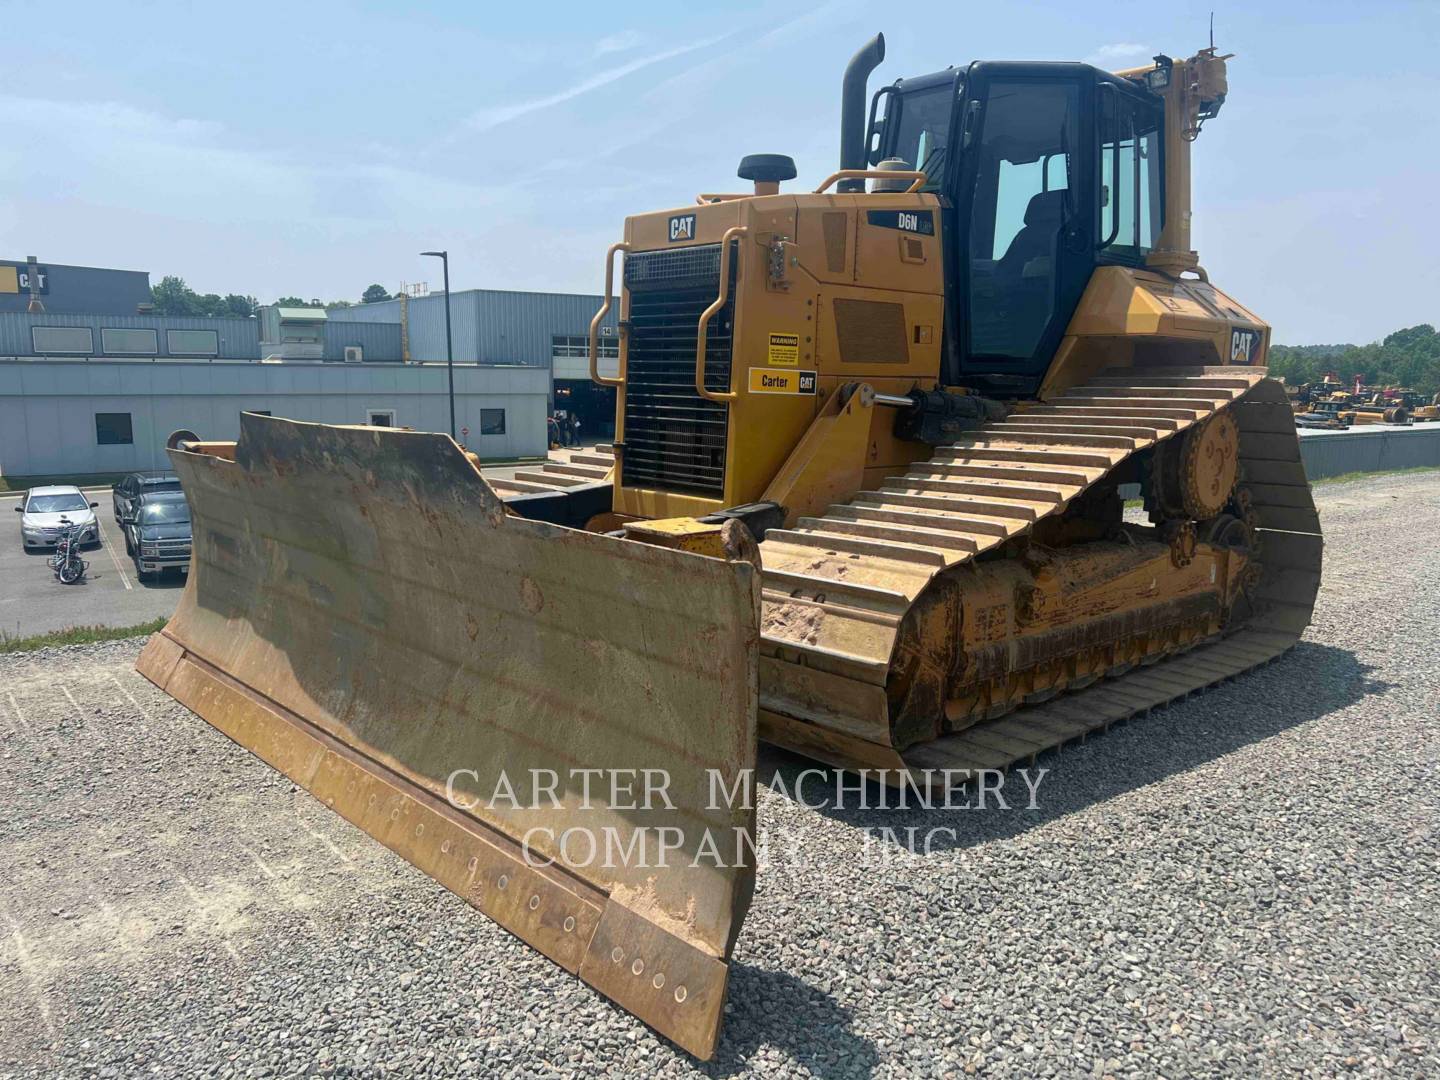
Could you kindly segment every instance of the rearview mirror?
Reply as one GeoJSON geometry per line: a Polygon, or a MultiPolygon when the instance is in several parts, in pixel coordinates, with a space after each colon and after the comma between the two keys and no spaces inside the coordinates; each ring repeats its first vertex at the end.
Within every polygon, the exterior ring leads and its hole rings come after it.
{"type": "Polygon", "coordinates": [[[23,505],[16,505],[14,508],[15,512],[23,513],[24,508],[23,505]]]}
{"type": "Polygon", "coordinates": [[[98,502],[90,502],[89,504],[90,508],[98,508],[99,505],[98,502]]]}

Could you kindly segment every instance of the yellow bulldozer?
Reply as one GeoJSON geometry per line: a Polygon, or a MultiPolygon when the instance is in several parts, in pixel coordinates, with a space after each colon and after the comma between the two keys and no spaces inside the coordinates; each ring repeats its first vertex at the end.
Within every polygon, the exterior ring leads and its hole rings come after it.
{"type": "Polygon", "coordinates": [[[182,703],[539,950],[696,1056],[710,1057],[719,1037],[729,962],[755,882],[755,800],[744,795],[761,739],[892,787],[926,793],[1014,763],[1267,662],[1291,645],[1311,619],[1322,543],[1285,390],[1264,371],[1269,327],[1210,282],[1190,245],[1191,144],[1226,99],[1226,58],[1211,49],[1113,74],[1079,63],[978,62],[866,91],[885,46],[878,36],[852,59],[843,82],[840,168],[813,192],[782,192],[796,166],[780,154],[745,157],[738,174],[754,188],[630,218],[606,261],[606,310],[621,255],[618,371],[599,371],[599,312],[589,332],[592,377],[617,389],[616,440],[492,482],[447,434],[298,422],[247,413],[233,444],[177,432],[170,452],[195,518],[192,572],[175,616],[144,648],[138,670],[182,703]],[[1145,509],[1126,513],[1121,486],[1138,484],[1145,509]]]}

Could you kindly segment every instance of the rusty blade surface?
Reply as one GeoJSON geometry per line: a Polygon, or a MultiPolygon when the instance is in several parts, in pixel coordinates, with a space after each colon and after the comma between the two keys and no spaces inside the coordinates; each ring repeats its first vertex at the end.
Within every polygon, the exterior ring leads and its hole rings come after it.
{"type": "Polygon", "coordinates": [[[245,414],[234,460],[171,450],[193,513],[194,549],[190,577],[174,618],[146,645],[138,669],[172,696],[305,787],[341,814],[690,1052],[708,1058],[718,1041],[729,956],[753,889],[753,809],[725,797],[755,757],[759,582],[750,563],[713,559],[514,518],[451,439],[439,434],[307,424],[245,414]]]}

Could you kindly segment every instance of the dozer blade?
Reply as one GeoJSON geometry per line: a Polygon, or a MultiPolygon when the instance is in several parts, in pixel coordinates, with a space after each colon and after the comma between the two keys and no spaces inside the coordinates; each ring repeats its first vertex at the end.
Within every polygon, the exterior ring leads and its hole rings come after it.
{"type": "Polygon", "coordinates": [[[246,414],[233,456],[171,450],[193,514],[194,550],[188,584],[172,621],[146,644],[137,669],[166,692],[540,951],[698,1057],[714,1053],[723,1011],[729,957],[753,889],[753,809],[724,797],[755,759],[759,585],[755,567],[514,518],[451,438],[438,434],[300,423],[246,414]]]}

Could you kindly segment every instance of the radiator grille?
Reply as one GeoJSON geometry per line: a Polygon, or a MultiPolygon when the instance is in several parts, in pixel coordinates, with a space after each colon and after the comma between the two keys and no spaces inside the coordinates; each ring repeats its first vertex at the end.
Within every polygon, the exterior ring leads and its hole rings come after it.
{"type": "MultiPolygon", "coordinates": [[[[696,337],[700,315],[718,296],[720,246],[709,245],[634,254],[626,256],[624,273],[629,299],[621,484],[716,497],[723,495],[728,411],[726,405],[701,398],[694,388],[696,337]]],[[[730,385],[736,257],[731,260],[730,302],[708,323],[705,381],[706,388],[726,392],[730,385]]]]}

